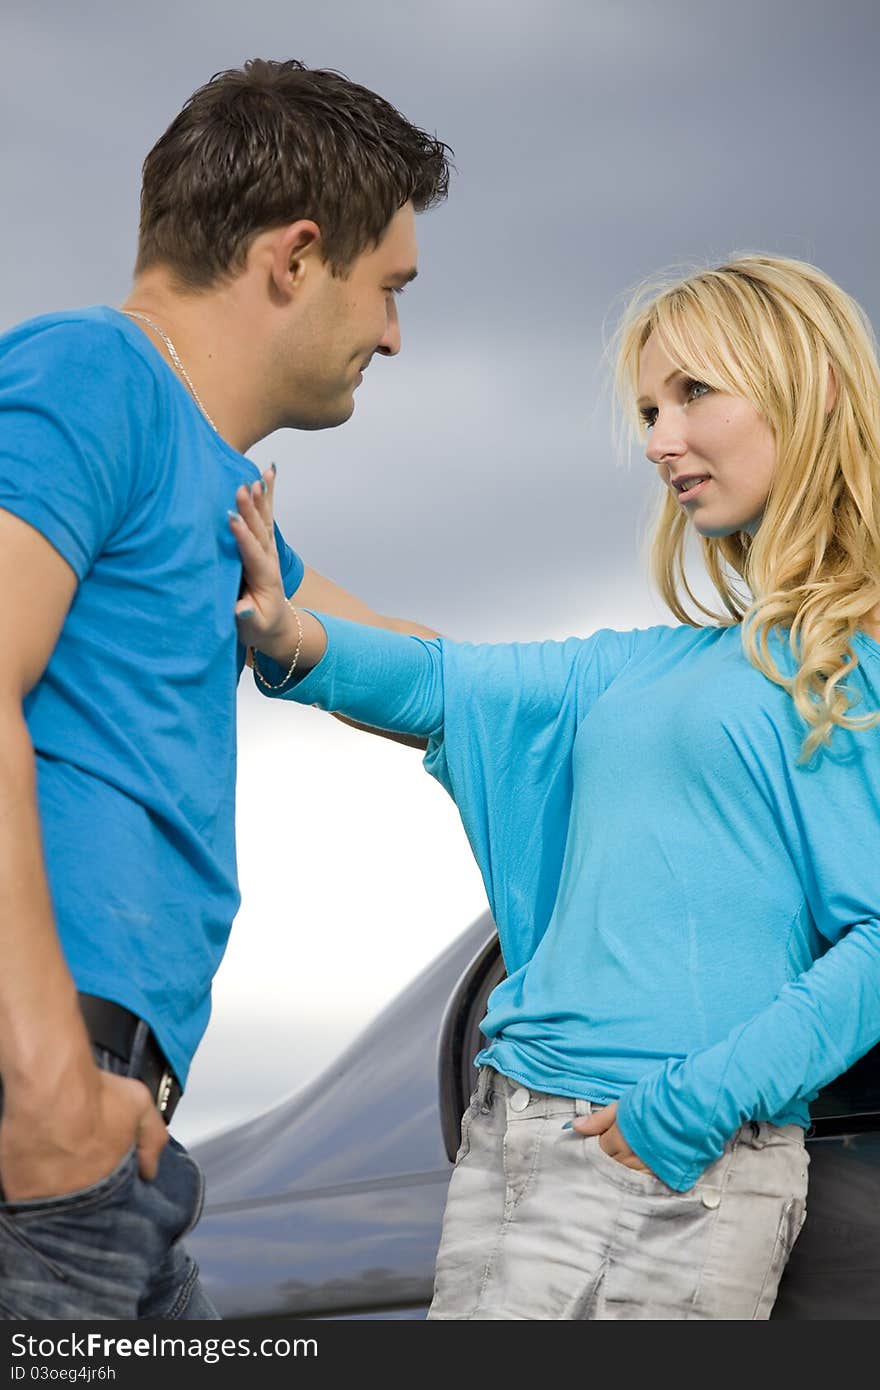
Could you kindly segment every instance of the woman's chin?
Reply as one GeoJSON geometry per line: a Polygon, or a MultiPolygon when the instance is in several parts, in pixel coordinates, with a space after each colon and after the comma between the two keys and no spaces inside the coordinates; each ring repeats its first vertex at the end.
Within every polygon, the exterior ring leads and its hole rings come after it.
{"type": "Polygon", "coordinates": [[[743,532],[753,534],[758,525],[758,521],[745,521],[741,519],[731,520],[725,520],[696,515],[691,518],[695,530],[702,536],[706,538],[721,538],[743,532]]]}

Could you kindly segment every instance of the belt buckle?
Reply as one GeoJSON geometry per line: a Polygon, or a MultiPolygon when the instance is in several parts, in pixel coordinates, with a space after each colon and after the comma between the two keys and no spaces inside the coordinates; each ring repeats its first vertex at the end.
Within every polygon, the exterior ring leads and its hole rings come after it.
{"type": "Polygon", "coordinates": [[[169,1101],[174,1078],[170,1068],[166,1067],[163,1071],[160,1079],[157,1092],[156,1104],[159,1111],[163,1116],[169,1101]]]}

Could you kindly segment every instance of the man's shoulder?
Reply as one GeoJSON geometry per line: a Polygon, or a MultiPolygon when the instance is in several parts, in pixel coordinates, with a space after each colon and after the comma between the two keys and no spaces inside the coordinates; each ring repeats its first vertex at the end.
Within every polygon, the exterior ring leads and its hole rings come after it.
{"type": "Polygon", "coordinates": [[[0,335],[0,360],[9,371],[17,366],[43,368],[48,375],[56,367],[66,369],[78,366],[86,373],[136,376],[143,379],[145,374],[156,375],[148,354],[143,351],[142,337],[120,312],[104,305],[47,312],[18,323],[0,335]]]}
{"type": "Polygon", "coordinates": [[[0,399],[6,409],[63,409],[68,418],[90,419],[94,423],[151,415],[161,387],[161,377],[145,348],[143,336],[117,311],[102,305],[46,313],[18,324],[0,336],[0,399]]]}

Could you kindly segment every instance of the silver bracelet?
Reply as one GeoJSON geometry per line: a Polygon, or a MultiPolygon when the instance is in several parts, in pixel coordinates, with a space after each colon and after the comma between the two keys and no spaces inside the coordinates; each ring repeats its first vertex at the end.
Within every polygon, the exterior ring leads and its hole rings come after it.
{"type": "Polygon", "coordinates": [[[253,669],[258,679],[265,688],[275,690],[280,689],[290,680],[296,668],[304,639],[303,628],[299,612],[289,597],[284,600],[293,612],[296,620],[299,634],[298,640],[291,664],[286,674],[280,683],[273,684],[266,680],[259,668],[257,660],[257,648],[252,649],[253,653],[253,669]]]}

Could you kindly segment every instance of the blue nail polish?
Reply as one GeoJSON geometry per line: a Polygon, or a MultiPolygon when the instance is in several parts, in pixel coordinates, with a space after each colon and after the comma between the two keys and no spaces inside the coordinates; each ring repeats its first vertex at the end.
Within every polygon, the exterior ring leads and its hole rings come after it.
{"type": "Polygon", "coordinates": [[[569,1129],[573,1129],[573,1121],[569,1120],[562,1125],[563,1130],[569,1129]]]}
{"type": "Polygon", "coordinates": [[[265,494],[267,490],[267,484],[265,480],[261,478],[260,480],[262,491],[265,494]]]}
{"type": "Polygon", "coordinates": [[[227,515],[230,521],[237,522],[241,520],[241,518],[238,512],[227,508],[227,515]]]}
{"type": "Polygon", "coordinates": [[[273,474],[277,474],[277,467],[276,465],[273,461],[270,466],[273,473],[273,474]]]}
{"type": "Polygon", "coordinates": [[[253,608],[249,608],[244,610],[240,610],[236,615],[238,619],[242,619],[252,617],[254,612],[253,608]]]}

